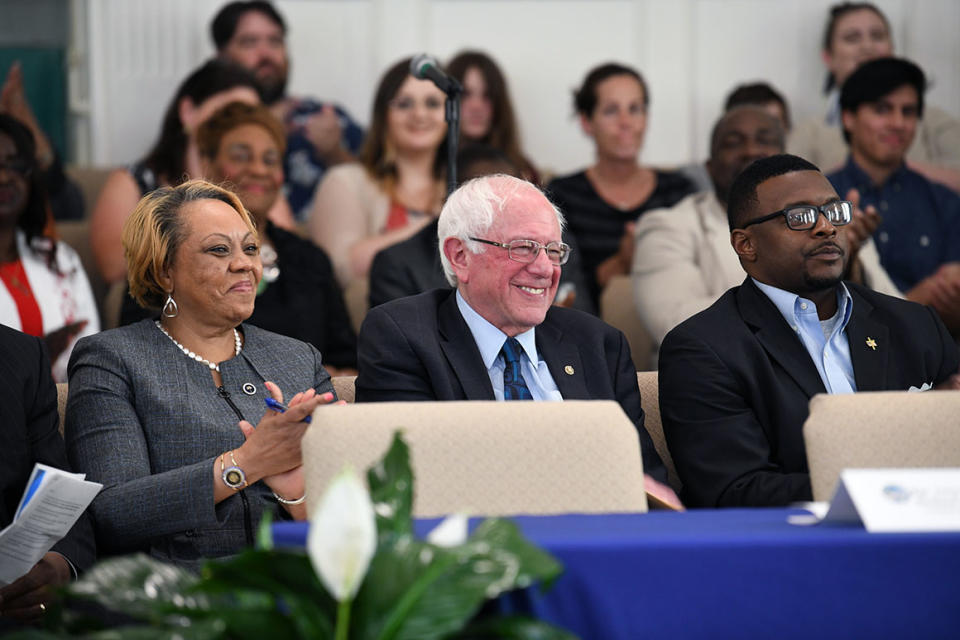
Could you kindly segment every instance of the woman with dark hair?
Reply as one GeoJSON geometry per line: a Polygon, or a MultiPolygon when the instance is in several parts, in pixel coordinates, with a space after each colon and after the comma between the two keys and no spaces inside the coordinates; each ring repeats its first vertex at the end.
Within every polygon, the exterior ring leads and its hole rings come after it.
{"type": "Polygon", "coordinates": [[[353,279],[367,277],[374,255],[382,249],[410,237],[438,215],[445,193],[444,173],[446,124],[444,116],[445,95],[431,81],[417,79],[409,73],[410,59],[406,58],[393,65],[382,77],[375,95],[370,127],[360,155],[360,164],[337,165],[327,173],[317,190],[308,221],[310,238],[330,255],[341,285],[346,287],[353,279]]]}
{"type": "Polygon", "coordinates": [[[547,193],[566,217],[569,230],[575,237],[583,257],[584,272],[590,286],[594,304],[598,303],[599,293],[613,276],[629,273],[634,249],[633,224],[645,211],[671,206],[696,189],[681,173],[657,170],[641,165],[638,160],[646,129],[649,94],[645,81],[635,69],[615,63],[607,63],[592,69],[579,89],[574,92],[574,106],[584,132],[593,139],[595,146],[595,163],[585,170],[553,180],[547,187],[547,193]]]}
{"type": "Polygon", "coordinates": [[[447,66],[447,72],[464,86],[464,91],[461,102],[460,139],[464,147],[474,144],[487,145],[503,152],[512,164],[521,170],[521,177],[535,183],[539,183],[539,174],[521,150],[520,135],[505,78],[495,61],[486,54],[478,51],[462,51],[454,56],[447,66]]]}
{"type": "MultiPolygon", "coordinates": [[[[848,149],[842,134],[840,101],[840,89],[848,77],[863,63],[895,54],[889,20],[878,7],[869,2],[844,2],[831,7],[823,35],[821,56],[827,71],[825,86],[825,116],[803,121],[791,132],[787,150],[816,164],[826,173],[839,168],[846,160],[848,149]]],[[[906,158],[909,166],[929,179],[946,184],[956,190],[960,190],[960,121],[940,109],[927,105],[906,158]]]]}
{"type": "MultiPolygon", "coordinates": [[[[122,280],[126,270],[120,239],[122,225],[143,195],[161,186],[174,186],[189,178],[201,176],[200,158],[194,135],[199,125],[222,106],[235,101],[258,104],[260,100],[255,79],[246,70],[219,60],[211,60],[189,75],[180,86],[166,110],[158,139],[144,158],[131,166],[113,171],[103,187],[91,218],[91,245],[104,279],[108,282],[122,280]]],[[[284,226],[292,226],[292,215],[284,199],[280,199],[271,214],[271,219],[284,226]]]]}
{"type": "Polygon", "coordinates": [[[43,233],[47,222],[47,205],[42,176],[36,162],[34,143],[30,130],[19,121],[5,114],[0,114],[0,284],[0,323],[45,340],[53,367],[53,375],[56,381],[65,381],[70,352],[77,337],[99,332],[99,321],[92,291],[78,256],[69,246],[43,233]]]}

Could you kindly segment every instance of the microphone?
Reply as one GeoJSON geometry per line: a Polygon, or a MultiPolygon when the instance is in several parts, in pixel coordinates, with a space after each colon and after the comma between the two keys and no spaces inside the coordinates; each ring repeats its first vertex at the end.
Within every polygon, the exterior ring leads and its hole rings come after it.
{"type": "Polygon", "coordinates": [[[462,85],[454,78],[443,71],[436,59],[428,54],[424,53],[416,56],[411,60],[410,67],[410,73],[416,78],[432,81],[439,89],[448,95],[460,94],[463,90],[462,85]]]}

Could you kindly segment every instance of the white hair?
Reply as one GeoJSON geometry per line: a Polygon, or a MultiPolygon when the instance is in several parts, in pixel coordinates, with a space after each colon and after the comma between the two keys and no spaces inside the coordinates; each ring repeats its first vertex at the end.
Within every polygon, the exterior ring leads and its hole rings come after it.
{"type": "MultiPolygon", "coordinates": [[[[438,236],[440,257],[446,279],[451,286],[456,287],[458,283],[456,275],[443,249],[446,238],[459,238],[471,253],[484,253],[487,245],[470,240],[471,237],[483,237],[493,225],[498,215],[502,213],[506,205],[514,196],[523,191],[532,190],[543,195],[535,185],[521,179],[505,174],[495,174],[476,178],[468,181],[455,190],[448,198],[441,211],[438,223],[438,236]]],[[[556,217],[562,231],[565,226],[565,219],[559,210],[547,200],[556,217]]]]}

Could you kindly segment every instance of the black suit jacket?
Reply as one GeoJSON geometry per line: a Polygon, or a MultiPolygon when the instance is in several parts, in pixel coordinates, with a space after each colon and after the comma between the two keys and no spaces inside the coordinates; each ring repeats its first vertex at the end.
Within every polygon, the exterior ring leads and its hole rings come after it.
{"type": "MultiPolygon", "coordinates": [[[[7,526],[12,520],[35,463],[39,462],[57,468],[69,470],[63,439],[59,431],[56,388],[51,377],[51,367],[45,345],[40,340],[0,324],[0,528],[7,526]]],[[[95,554],[92,530],[88,516],[84,513],[65,537],[54,546],[53,550],[67,557],[80,571],[93,563],[95,554]]]]}
{"type": "MultiPolygon", "coordinates": [[[[370,310],[360,330],[358,362],[359,372],[356,382],[356,401],[494,400],[495,396],[477,345],[457,306],[454,290],[436,290],[393,301],[370,310]]],[[[645,472],[661,482],[666,482],[666,470],[643,424],[643,414],[635,369],[626,340],[621,332],[585,312],[555,307],[550,308],[543,323],[536,328],[537,348],[564,399],[615,399],[637,428],[645,472]],[[565,370],[568,365],[572,367],[572,375],[565,370]]]]}
{"type": "MultiPolygon", "coordinates": [[[[690,506],[771,506],[812,499],[802,429],[811,396],[827,392],[808,352],[770,299],[749,278],[740,286],[727,291],[714,305],[679,325],[666,336],[660,349],[659,384],[661,415],[667,443],[684,486],[684,503],[690,506]]],[[[958,348],[933,309],[880,294],[847,282],[853,302],[851,317],[846,328],[857,390],[862,391],[903,390],[926,383],[937,384],[958,370],[958,348]]]]}
{"type": "MultiPolygon", "coordinates": [[[[439,253],[437,232],[438,220],[434,221],[408,239],[384,249],[376,254],[370,270],[369,307],[372,308],[391,300],[424,292],[436,288],[450,287],[444,275],[439,253]]],[[[581,258],[572,235],[565,231],[561,239],[571,247],[571,253],[567,263],[561,269],[560,287],[571,286],[576,294],[573,307],[592,314],[596,313],[582,269],[581,258]]]]}

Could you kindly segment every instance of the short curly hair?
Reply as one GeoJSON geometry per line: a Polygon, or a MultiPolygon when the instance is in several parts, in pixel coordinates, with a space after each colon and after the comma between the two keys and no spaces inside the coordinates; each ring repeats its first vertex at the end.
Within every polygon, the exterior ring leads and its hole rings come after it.
{"type": "Polygon", "coordinates": [[[285,152],[286,144],[286,135],[283,125],[272,113],[269,109],[261,105],[253,105],[241,102],[232,102],[219,109],[198,128],[196,136],[198,150],[201,156],[211,159],[216,157],[223,137],[232,130],[244,125],[250,124],[257,125],[265,129],[276,145],[281,155],[285,152]]]}
{"type": "Polygon", "coordinates": [[[142,307],[157,309],[161,307],[167,295],[160,282],[160,276],[171,264],[187,233],[180,213],[185,205],[200,200],[220,200],[236,210],[248,228],[257,236],[255,223],[235,193],[201,179],[194,179],[173,187],[161,187],[145,195],[123,225],[122,243],[127,264],[130,296],[142,307]]]}

